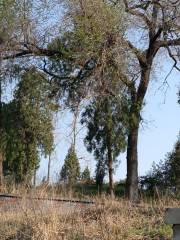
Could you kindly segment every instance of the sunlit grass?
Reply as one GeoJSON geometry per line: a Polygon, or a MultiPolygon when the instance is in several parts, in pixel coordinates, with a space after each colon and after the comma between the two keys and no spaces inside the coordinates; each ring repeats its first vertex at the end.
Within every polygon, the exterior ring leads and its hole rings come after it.
{"type": "MultiPolygon", "coordinates": [[[[166,207],[178,206],[179,202],[169,199],[163,199],[148,201],[142,201],[137,205],[133,205],[122,199],[111,200],[106,196],[92,199],[96,202],[94,205],[88,205],[84,207],[83,205],[55,204],[51,202],[47,203],[32,201],[30,202],[24,199],[19,202],[19,206],[17,210],[10,210],[5,212],[1,211],[0,220],[0,239],[7,240],[13,239],[22,240],[54,240],[58,239],[67,240],[88,240],[92,239],[97,240],[146,240],[150,239],[159,240],[168,240],[172,239],[172,233],[171,226],[164,225],[164,215],[166,207]]],[[[43,190],[41,190],[39,194],[43,195],[43,190]]]]}

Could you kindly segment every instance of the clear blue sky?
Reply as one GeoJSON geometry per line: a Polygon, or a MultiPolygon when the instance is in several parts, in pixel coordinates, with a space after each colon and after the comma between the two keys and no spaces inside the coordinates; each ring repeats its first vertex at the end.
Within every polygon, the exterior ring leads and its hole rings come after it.
{"type": "MultiPolygon", "coordinates": [[[[174,71],[168,79],[169,87],[166,93],[165,89],[159,89],[162,84],[167,72],[171,68],[170,62],[166,62],[163,68],[159,68],[154,79],[152,78],[145,100],[146,104],[143,110],[142,115],[144,119],[144,122],[141,127],[140,131],[138,148],[139,164],[139,175],[145,174],[151,167],[153,161],[158,162],[163,159],[167,152],[172,150],[174,144],[177,138],[178,133],[180,130],[180,107],[177,103],[177,93],[180,86],[180,76],[178,72],[174,71]]],[[[58,114],[58,122],[55,130],[56,142],[57,146],[52,158],[52,164],[51,179],[56,179],[64,160],[71,142],[71,136],[69,135],[71,131],[70,125],[72,120],[71,114],[67,112],[58,114]]],[[[95,163],[94,156],[86,152],[83,142],[83,138],[85,134],[85,129],[82,129],[77,138],[77,153],[80,160],[82,170],[87,165],[89,166],[93,174],[95,163]]],[[[123,154],[119,157],[121,161],[115,173],[115,180],[126,178],[126,155],[123,154]]],[[[42,159],[41,166],[38,173],[39,179],[46,175],[47,171],[47,159],[42,159]]]]}

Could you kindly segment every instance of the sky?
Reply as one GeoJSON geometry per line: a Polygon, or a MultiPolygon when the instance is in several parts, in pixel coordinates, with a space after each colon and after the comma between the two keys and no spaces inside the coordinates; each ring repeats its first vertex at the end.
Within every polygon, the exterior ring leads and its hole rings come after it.
{"type": "MultiPolygon", "coordinates": [[[[145,99],[145,105],[142,112],[143,122],[140,127],[138,147],[139,167],[138,166],[139,175],[141,176],[147,173],[151,168],[153,162],[158,163],[161,159],[163,160],[167,152],[171,151],[177,139],[177,136],[180,130],[180,107],[177,102],[177,93],[180,86],[180,77],[178,72],[174,70],[168,79],[169,86],[162,84],[168,72],[171,68],[172,63],[165,60],[164,66],[159,66],[154,78],[152,77],[145,99]]],[[[68,111],[61,113],[59,113],[56,119],[55,138],[56,149],[52,155],[51,182],[57,180],[61,168],[64,162],[65,157],[72,141],[71,136],[71,130],[72,116],[68,111]]],[[[84,128],[79,124],[78,127],[79,133],[77,137],[77,143],[76,148],[82,171],[87,165],[90,169],[93,177],[96,162],[92,154],[88,153],[83,143],[83,139],[86,133],[86,129],[84,128]]],[[[114,174],[115,182],[126,178],[126,153],[119,155],[120,163],[114,174]]],[[[42,159],[40,168],[38,172],[38,181],[47,174],[47,169],[48,159],[42,159]]]]}

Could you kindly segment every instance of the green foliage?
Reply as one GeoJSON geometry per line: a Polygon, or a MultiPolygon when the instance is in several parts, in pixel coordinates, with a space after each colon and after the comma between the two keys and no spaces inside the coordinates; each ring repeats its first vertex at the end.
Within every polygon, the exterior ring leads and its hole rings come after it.
{"type": "Polygon", "coordinates": [[[107,150],[109,142],[110,141],[111,148],[113,161],[116,162],[117,158],[121,152],[125,150],[126,144],[126,132],[127,132],[125,119],[125,106],[122,101],[117,97],[106,97],[104,98],[95,100],[90,103],[86,108],[86,110],[82,114],[81,124],[86,124],[88,131],[84,141],[88,151],[93,152],[96,159],[98,161],[96,175],[99,176],[99,175],[103,176],[105,175],[105,171],[107,164],[107,150]]]}
{"type": "Polygon", "coordinates": [[[24,121],[26,126],[28,127],[30,131],[35,131],[36,135],[39,146],[46,156],[52,151],[53,141],[53,137],[52,132],[53,128],[52,123],[52,110],[54,110],[54,102],[48,98],[50,90],[49,89],[49,85],[45,75],[39,72],[34,68],[30,69],[22,75],[22,81],[20,81],[18,88],[15,94],[15,98],[19,107],[20,114],[20,118],[24,121]]]}
{"type": "Polygon", "coordinates": [[[47,80],[42,73],[33,68],[24,72],[15,92],[14,99],[9,103],[5,104],[3,108],[4,124],[6,135],[6,139],[5,160],[3,164],[4,175],[13,175],[17,183],[25,180],[30,181],[34,170],[38,168],[40,159],[39,158],[40,152],[45,155],[49,154],[53,148],[53,132],[51,107],[52,103],[47,98],[49,92],[48,91],[47,80]]]}
{"type": "Polygon", "coordinates": [[[70,185],[71,185],[75,184],[80,177],[80,167],[78,159],[75,151],[74,146],[71,146],[65,159],[64,165],[62,167],[60,174],[60,180],[62,180],[70,185]]]}
{"type": "Polygon", "coordinates": [[[149,191],[150,195],[154,193],[155,187],[158,187],[159,190],[164,191],[168,190],[174,191],[179,194],[180,190],[180,141],[179,136],[177,141],[174,147],[173,151],[167,154],[165,160],[159,162],[161,163],[157,164],[154,163],[152,169],[147,175],[140,178],[140,183],[142,187],[149,191]]]}
{"type": "MultiPolygon", "coordinates": [[[[81,60],[84,59],[86,60],[93,56],[93,57],[97,56],[97,58],[108,41],[109,37],[112,36],[119,35],[119,32],[124,32],[124,25],[125,25],[123,12],[118,4],[114,5],[107,1],[99,0],[84,0],[82,4],[79,0],[67,0],[66,5],[67,13],[65,17],[67,24],[73,28],[73,34],[72,38],[77,42],[74,46],[76,54],[78,54],[81,60]]],[[[77,60],[77,56],[75,55],[75,56],[77,60]]]]}
{"type": "Polygon", "coordinates": [[[68,103],[85,97],[90,88],[92,92],[95,89],[101,91],[98,87],[102,88],[102,92],[113,87],[120,89],[122,85],[120,82],[122,70],[126,64],[126,59],[124,54],[122,38],[125,32],[126,26],[125,16],[122,5],[121,3],[113,4],[109,1],[97,0],[84,0],[83,2],[76,0],[65,1],[65,11],[64,24],[65,28],[62,27],[61,36],[53,40],[48,46],[49,49],[59,51],[60,55],[55,57],[50,64],[46,66],[51,73],[55,73],[54,69],[56,69],[59,77],[54,81],[55,91],[62,94],[62,89],[65,89],[63,93],[63,97],[68,95],[68,103]]]}
{"type": "Polygon", "coordinates": [[[81,175],[81,179],[84,181],[89,181],[91,179],[90,175],[90,171],[88,167],[86,167],[82,173],[81,175]]]}
{"type": "Polygon", "coordinates": [[[14,41],[12,45],[11,46],[13,49],[15,41],[17,41],[19,38],[21,42],[23,36],[25,41],[26,41],[25,36],[27,34],[28,28],[30,21],[29,17],[32,5],[32,1],[30,0],[26,1],[26,3],[24,6],[24,1],[12,0],[0,0],[0,39],[1,45],[3,42],[4,46],[5,46],[9,48],[9,43],[13,41],[14,41]]]}
{"type": "Polygon", "coordinates": [[[175,145],[174,149],[171,154],[170,153],[169,159],[171,166],[171,170],[170,174],[171,180],[172,185],[176,187],[176,191],[177,190],[179,194],[180,192],[180,134],[178,138],[178,139],[175,145]]]}

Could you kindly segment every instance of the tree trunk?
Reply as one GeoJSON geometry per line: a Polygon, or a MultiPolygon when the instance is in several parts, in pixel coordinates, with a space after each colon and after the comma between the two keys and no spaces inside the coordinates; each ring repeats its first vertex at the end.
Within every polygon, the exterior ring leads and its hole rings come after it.
{"type": "Polygon", "coordinates": [[[128,138],[127,159],[127,172],[126,191],[126,196],[129,200],[133,202],[137,202],[138,200],[138,156],[137,152],[138,136],[139,125],[131,129],[128,138]]]}
{"type": "Polygon", "coordinates": [[[98,185],[98,192],[101,197],[102,194],[103,184],[104,183],[100,181],[98,185]]]}
{"type": "Polygon", "coordinates": [[[109,193],[112,198],[114,197],[114,191],[113,176],[113,162],[112,153],[111,146],[108,146],[108,164],[109,180],[109,193]]]}
{"type": "Polygon", "coordinates": [[[0,153],[0,192],[1,190],[1,189],[3,185],[3,155],[4,154],[0,153]]]}
{"type": "MultiPolygon", "coordinates": [[[[3,138],[3,121],[2,106],[2,83],[0,78],[0,139],[1,137],[0,142],[1,142],[0,145],[1,143],[2,144],[3,138]]],[[[3,154],[3,149],[2,145],[0,147],[0,188],[2,188],[3,182],[3,159],[4,161],[3,157],[4,159],[3,154]]]]}
{"type": "Polygon", "coordinates": [[[33,182],[33,186],[36,187],[36,175],[37,171],[35,167],[34,171],[33,182]]]}
{"type": "Polygon", "coordinates": [[[107,116],[106,121],[106,125],[107,123],[106,128],[107,133],[106,137],[107,151],[107,162],[109,177],[109,193],[112,198],[114,197],[114,192],[113,175],[113,165],[112,148],[112,117],[112,113],[110,111],[109,100],[108,97],[105,101],[105,107],[107,116]]]}
{"type": "Polygon", "coordinates": [[[47,183],[49,184],[50,179],[50,175],[51,161],[51,155],[49,154],[48,168],[47,179],[47,183]]]}
{"type": "Polygon", "coordinates": [[[150,60],[148,64],[144,67],[142,67],[141,72],[141,78],[138,90],[136,93],[132,92],[132,100],[131,98],[132,103],[130,111],[130,117],[131,115],[130,122],[128,139],[127,154],[127,170],[126,191],[126,196],[129,200],[133,202],[137,202],[139,198],[138,193],[138,153],[137,149],[138,145],[138,137],[139,127],[141,119],[140,118],[140,114],[143,103],[144,98],[146,93],[150,78],[150,72],[152,64],[152,60],[150,60]]]}

